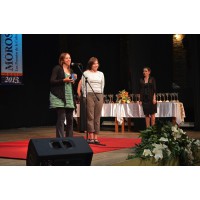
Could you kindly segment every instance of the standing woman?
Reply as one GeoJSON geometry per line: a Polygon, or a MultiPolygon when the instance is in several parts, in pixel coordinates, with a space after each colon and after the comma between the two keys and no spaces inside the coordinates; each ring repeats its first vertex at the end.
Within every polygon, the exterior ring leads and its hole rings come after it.
{"type": "Polygon", "coordinates": [[[155,113],[157,113],[157,109],[156,92],[156,82],[154,78],[150,76],[151,72],[151,69],[148,67],[144,67],[143,70],[143,76],[145,76],[141,79],[140,80],[140,105],[142,105],[145,116],[146,126],[147,127],[155,125],[155,113]]]}
{"type": "MultiPolygon", "coordinates": [[[[73,72],[70,67],[71,62],[71,58],[69,53],[61,53],[60,57],[59,58],[59,65],[55,66],[53,69],[50,81],[51,86],[50,91],[50,108],[55,108],[57,112],[56,134],[56,137],[72,137],[73,135],[73,111],[76,107],[74,96],[73,88],[72,83],[73,85],[74,81],[71,77],[71,76],[73,72]],[[67,123],[66,128],[66,135],[64,132],[64,126],[65,118],[67,123]]],[[[77,75],[74,76],[77,78],[77,75]]]]}
{"type": "MultiPolygon", "coordinates": [[[[100,120],[103,103],[103,98],[104,86],[105,82],[104,79],[104,75],[102,72],[98,71],[99,65],[98,59],[95,57],[91,57],[88,62],[87,66],[88,70],[84,72],[84,74],[93,89],[94,90],[95,94],[94,94],[88,83],[87,84],[87,100],[86,98],[87,104],[87,132],[90,136],[89,141],[90,143],[94,143],[99,144],[98,135],[100,131],[100,120]],[[96,99],[95,93],[97,96],[99,100],[96,99]]],[[[82,78],[82,84],[83,97],[86,97],[86,88],[85,79],[83,75],[82,78]]]]}

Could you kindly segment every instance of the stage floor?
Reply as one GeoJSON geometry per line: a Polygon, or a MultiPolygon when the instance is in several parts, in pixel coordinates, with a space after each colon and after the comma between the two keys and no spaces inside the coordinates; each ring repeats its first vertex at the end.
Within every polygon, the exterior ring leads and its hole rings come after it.
{"type": "MultiPolygon", "coordinates": [[[[39,127],[27,128],[23,128],[4,130],[0,130],[0,142],[14,141],[21,140],[26,140],[36,138],[46,138],[55,137],[55,127],[50,126],[52,127],[39,127]]],[[[92,164],[90,165],[95,166],[110,166],[114,164],[122,162],[126,159],[128,155],[132,150],[129,148],[125,149],[124,149],[107,152],[99,153],[93,155],[92,164]]],[[[111,130],[105,129],[100,132],[99,136],[101,137],[122,138],[138,138],[139,134],[139,132],[132,132],[116,133],[111,130]]],[[[27,165],[25,160],[12,159],[8,159],[0,158],[0,166],[23,166],[27,165]]],[[[186,131],[189,136],[189,137],[196,138],[200,139],[200,131],[198,132],[190,130],[186,130],[184,129],[182,130],[186,131]]],[[[77,136],[85,136],[85,134],[74,131],[74,135],[77,136]]]]}

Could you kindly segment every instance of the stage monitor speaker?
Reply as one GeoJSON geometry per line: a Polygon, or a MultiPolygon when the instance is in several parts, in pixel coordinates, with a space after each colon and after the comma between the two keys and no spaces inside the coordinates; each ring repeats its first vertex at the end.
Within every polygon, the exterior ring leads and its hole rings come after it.
{"type": "Polygon", "coordinates": [[[93,153],[92,149],[90,147],[84,137],[69,137],[67,138],[50,138],[34,139],[30,139],[27,152],[26,163],[27,166],[90,166],[92,161],[93,153]]]}

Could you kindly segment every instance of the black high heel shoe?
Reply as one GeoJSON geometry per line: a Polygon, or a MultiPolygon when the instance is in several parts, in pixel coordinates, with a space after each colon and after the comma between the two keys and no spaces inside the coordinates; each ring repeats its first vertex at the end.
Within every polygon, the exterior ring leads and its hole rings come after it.
{"type": "Polygon", "coordinates": [[[89,139],[86,141],[90,144],[94,144],[95,142],[95,140],[93,139],[89,139]]]}
{"type": "Polygon", "coordinates": [[[100,141],[97,139],[95,139],[94,142],[96,144],[100,144],[100,141]]]}

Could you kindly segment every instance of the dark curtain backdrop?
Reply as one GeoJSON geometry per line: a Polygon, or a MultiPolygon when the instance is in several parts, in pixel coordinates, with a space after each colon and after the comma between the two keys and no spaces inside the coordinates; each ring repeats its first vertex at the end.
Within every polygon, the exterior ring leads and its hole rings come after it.
{"type": "Polygon", "coordinates": [[[163,35],[157,34],[159,35],[153,34],[155,35],[128,35],[127,38],[128,63],[129,71],[131,74],[131,82],[129,90],[134,93],[138,93],[139,87],[139,79],[144,76],[142,75],[143,67],[147,66],[150,67],[152,71],[151,74],[156,79],[157,85],[157,92],[168,92],[172,91],[171,85],[172,83],[172,66],[173,68],[172,61],[172,35],[163,35]]]}
{"type": "Polygon", "coordinates": [[[188,63],[188,67],[190,71],[189,81],[191,85],[191,91],[187,94],[186,95],[187,97],[185,98],[191,99],[191,96],[193,96],[191,104],[195,105],[194,106],[194,120],[195,130],[200,130],[200,35],[197,35],[193,34],[195,35],[190,35],[186,36],[186,40],[185,43],[187,50],[188,63]]]}
{"type": "MultiPolygon", "coordinates": [[[[99,70],[104,72],[105,78],[105,94],[116,92],[120,86],[120,49],[120,35],[97,35],[99,34],[93,35],[79,35],[74,34],[74,35],[59,35],[60,41],[60,47],[61,51],[69,51],[72,58],[72,62],[76,62],[80,63],[81,62],[83,66],[83,70],[86,69],[89,58],[93,56],[99,59],[100,66],[99,70]]],[[[81,77],[81,73],[77,67],[72,67],[76,74],[77,73],[79,78],[81,77]]]]}
{"type": "Polygon", "coordinates": [[[23,70],[24,74],[22,86],[0,86],[0,106],[1,112],[0,128],[9,128],[37,126],[46,125],[52,122],[51,120],[53,113],[49,111],[49,104],[48,100],[49,92],[49,80],[52,67],[57,63],[58,54],[59,46],[59,38],[55,35],[26,35],[26,34],[22,36],[23,40],[23,70]]]}

